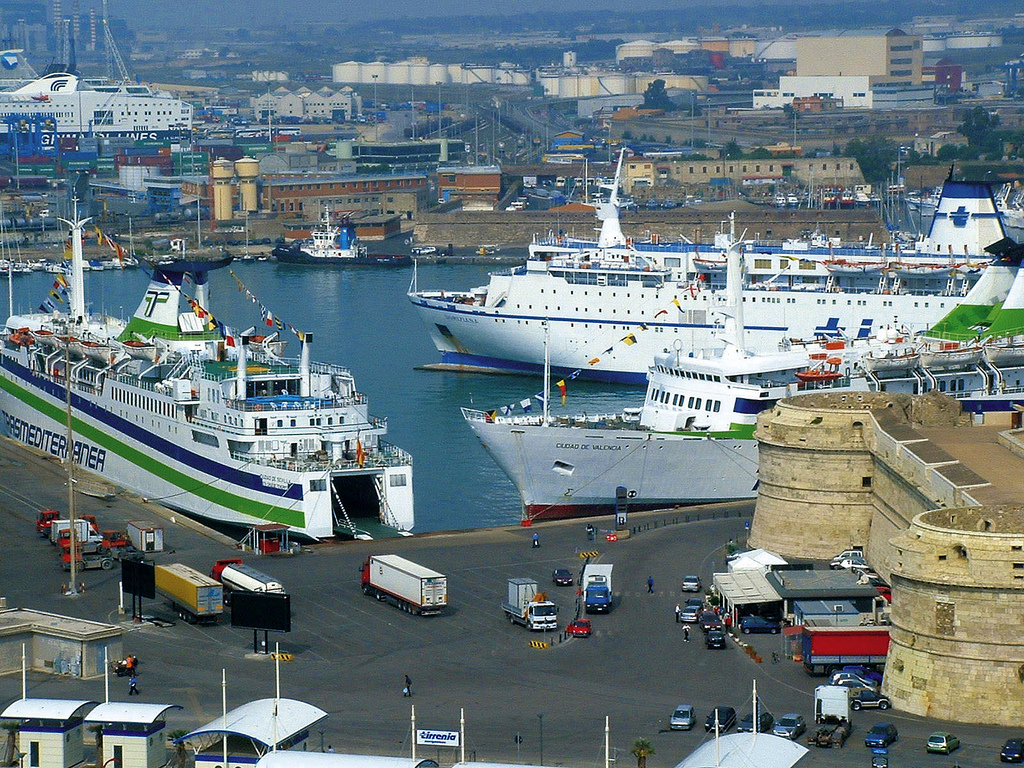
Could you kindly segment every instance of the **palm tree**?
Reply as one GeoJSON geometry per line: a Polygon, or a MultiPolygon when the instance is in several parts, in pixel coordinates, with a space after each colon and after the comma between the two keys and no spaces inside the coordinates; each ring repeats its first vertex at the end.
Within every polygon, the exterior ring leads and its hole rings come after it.
{"type": "Polygon", "coordinates": [[[637,768],[646,768],[646,761],[648,756],[656,754],[654,748],[649,739],[642,737],[635,740],[631,749],[630,753],[636,757],[637,761],[637,768]]]}
{"type": "Polygon", "coordinates": [[[174,743],[179,738],[186,735],[189,731],[182,729],[177,729],[167,733],[167,739],[173,743],[173,750],[171,757],[167,765],[170,768],[187,768],[189,760],[187,750],[184,743],[174,743]]]}
{"type": "MultiPolygon", "coordinates": [[[[88,730],[94,735],[96,748],[94,765],[98,768],[104,765],[103,748],[103,724],[93,724],[88,726],[88,730]]],[[[114,768],[121,768],[119,765],[114,768]]]]}
{"type": "Polygon", "coordinates": [[[17,735],[20,729],[20,724],[13,721],[4,721],[0,726],[6,733],[6,737],[1,751],[0,749],[0,765],[5,766],[13,765],[16,761],[15,756],[17,752],[17,735]]]}

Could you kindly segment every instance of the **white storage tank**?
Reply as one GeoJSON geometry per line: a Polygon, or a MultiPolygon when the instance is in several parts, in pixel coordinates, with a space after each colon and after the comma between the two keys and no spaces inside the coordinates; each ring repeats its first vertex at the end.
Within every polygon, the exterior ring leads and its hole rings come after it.
{"type": "Polygon", "coordinates": [[[439,82],[446,84],[451,82],[448,67],[442,64],[431,64],[428,69],[429,75],[429,84],[435,85],[439,82]]]}
{"type": "Polygon", "coordinates": [[[422,61],[415,61],[410,63],[409,68],[409,81],[411,85],[421,86],[430,84],[429,77],[430,67],[429,63],[422,61]]]}
{"type": "Polygon", "coordinates": [[[386,65],[385,78],[386,84],[397,85],[408,85],[410,81],[410,74],[408,62],[397,62],[386,65]]]}
{"type": "Polygon", "coordinates": [[[332,71],[332,78],[334,82],[345,83],[356,83],[360,82],[361,63],[354,61],[349,61],[333,65],[332,71]]]}

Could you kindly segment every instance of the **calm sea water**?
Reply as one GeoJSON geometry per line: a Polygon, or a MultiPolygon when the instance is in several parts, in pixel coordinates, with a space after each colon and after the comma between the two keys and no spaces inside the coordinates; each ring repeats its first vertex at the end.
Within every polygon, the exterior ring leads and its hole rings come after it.
{"type": "MultiPolygon", "coordinates": [[[[413,454],[417,531],[428,531],[516,523],[522,514],[517,490],[483,450],[461,417],[460,406],[490,409],[531,397],[543,388],[541,378],[447,373],[415,369],[440,359],[421,320],[406,297],[412,270],[348,270],[254,262],[233,264],[232,268],[249,290],[283,321],[314,333],[313,358],[349,367],[359,389],[369,397],[371,414],[388,418],[388,440],[413,454]]],[[[94,310],[127,317],[134,312],[149,280],[141,270],[86,272],[86,294],[94,310]]],[[[643,389],[577,381],[569,382],[568,400],[563,409],[554,397],[553,413],[614,412],[627,405],[640,405],[643,389]]],[[[218,318],[240,330],[262,323],[258,308],[242,295],[226,269],[211,275],[211,309],[218,318]]],[[[431,265],[419,269],[419,289],[465,289],[486,283],[490,267],[467,265],[431,265]]],[[[15,311],[38,307],[53,281],[53,275],[37,273],[14,277],[15,311]]],[[[290,355],[298,355],[298,341],[286,329],[290,355]]]]}

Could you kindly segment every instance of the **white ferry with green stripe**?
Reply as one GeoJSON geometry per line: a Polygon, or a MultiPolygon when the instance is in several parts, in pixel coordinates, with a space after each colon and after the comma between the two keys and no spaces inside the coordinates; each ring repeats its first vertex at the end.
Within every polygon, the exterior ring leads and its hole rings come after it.
{"type": "Polygon", "coordinates": [[[82,292],[80,235],[82,222],[76,222],[68,313],[14,315],[6,321],[0,353],[0,429],[8,436],[63,459],[67,457],[65,386],[70,381],[74,445],[71,455],[78,465],[150,500],[187,514],[244,527],[277,522],[310,539],[341,535],[365,538],[406,533],[414,526],[411,456],[384,441],[387,421],[372,416],[348,369],[310,360],[312,333],[302,335],[298,359],[282,358],[284,343],[276,337],[246,337],[223,332],[210,313],[209,272],[227,266],[231,259],[181,261],[153,268],[151,281],[135,315],[127,322],[87,313],[82,292]],[[179,312],[186,276],[195,286],[193,311],[179,312]]]}
{"type": "Polygon", "coordinates": [[[643,406],[612,415],[546,418],[542,416],[503,417],[494,412],[463,409],[463,415],[485,449],[519,489],[525,518],[561,518],[611,513],[623,501],[633,510],[756,497],[757,490],[757,443],[753,436],[757,415],[784,397],[819,390],[880,391],[914,394],[936,391],[955,397],[965,412],[1013,423],[1012,415],[1024,400],[1024,247],[1004,238],[987,249],[996,257],[960,305],[922,336],[914,338],[893,325],[872,339],[826,338],[806,344],[790,341],[778,352],[752,354],[745,349],[742,298],[739,291],[742,258],[735,247],[729,249],[729,306],[723,309],[725,350],[691,356],[677,343],[676,349],[658,354],[648,372],[648,388],[643,406]]]}

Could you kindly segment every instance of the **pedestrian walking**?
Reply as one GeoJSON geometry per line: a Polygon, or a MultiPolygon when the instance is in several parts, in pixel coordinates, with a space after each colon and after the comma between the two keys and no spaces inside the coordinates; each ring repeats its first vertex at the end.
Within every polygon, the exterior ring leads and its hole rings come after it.
{"type": "Polygon", "coordinates": [[[535,549],[539,547],[539,535],[538,533],[534,533],[532,539],[532,545],[535,549]]]}
{"type": "Polygon", "coordinates": [[[133,673],[130,678],[129,685],[129,690],[128,695],[141,695],[137,687],[137,676],[133,673]]]}
{"type": "Polygon", "coordinates": [[[680,624],[681,620],[681,609],[678,603],[675,607],[675,622],[680,624]]]}
{"type": "Polygon", "coordinates": [[[685,623],[683,627],[684,638],[684,642],[690,642],[689,635],[689,626],[685,623]]]}
{"type": "Polygon", "coordinates": [[[587,524],[586,529],[588,537],[591,541],[595,539],[595,534],[596,528],[591,524],[587,524]]]}
{"type": "Polygon", "coordinates": [[[405,677],[405,686],[403,691],[403,695],[408,697],[412,697],[412,682],[410,676],[406,674],[405,677]]]}
{"type": "Polygon", "coordinates": [[[647,579],[647,589],[648,593],[654,593],[654,582],[653,577],[649,575],[647,579]]]}

